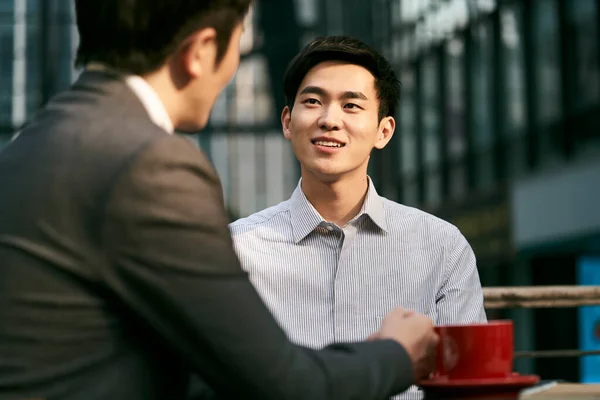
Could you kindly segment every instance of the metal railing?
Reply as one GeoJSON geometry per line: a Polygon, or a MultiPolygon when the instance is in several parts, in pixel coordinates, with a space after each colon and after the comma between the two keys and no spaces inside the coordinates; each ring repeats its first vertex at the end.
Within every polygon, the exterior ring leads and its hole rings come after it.
{"type": "Polygon", "coordinates": [[[550,308],[573,307],[596,305],[600,305],[600,286],[519,286],[515,287],[487,287],[483,289],[484,295],[484,304],[486,309],[527,308],[550,308]]]}
{"type": "MultiPolygon", "coordinates": [[[[484,298],[485,309],[531,308],[558,308],[600,305],[600,286],[519,286],[515,287],[487,287],[483,288],[484,298]]],[[[585,351],[574,349],[570,350],[515,351],[514,358],[564,357],[577,357],[595,355],[600,355],[600,350],[589,350],[585,351]]]]}

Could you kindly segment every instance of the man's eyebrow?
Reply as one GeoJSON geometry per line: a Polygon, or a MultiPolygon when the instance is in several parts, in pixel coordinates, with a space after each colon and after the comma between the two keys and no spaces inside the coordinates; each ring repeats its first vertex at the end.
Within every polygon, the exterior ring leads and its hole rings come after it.
{"type": "Polygon", "coordinates": [[[355,99],[368,100],[368,98],[362,92],[352,91],[347,91],[342,94],[342,98],[347,99],[355,99]]]}
{"type": "Polygon", "coordinates": [[[322,89],[322,88],[315,86],[307,86],[299,93],[300,95],[307,94],[314,94],[322,96],[325,96],[326,94],[325,90],[322,89]]]}
{"type": "MultiPolygon", "coordinates": [[[[307,86],[299,93],[300,95],[307,94],[315,94],[321,96],[326,96],[326,91],[320,87],[316,86],[307,86]]],[[[364,93],[356,91],[346,91],[342,93],[341,98],[346,99],[352,99],[369,100],[364,93]]]]}

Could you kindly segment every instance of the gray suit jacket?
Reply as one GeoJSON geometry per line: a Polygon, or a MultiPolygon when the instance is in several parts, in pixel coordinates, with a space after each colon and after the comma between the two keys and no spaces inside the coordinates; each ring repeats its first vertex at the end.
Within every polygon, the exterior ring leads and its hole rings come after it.
{"type": "Polygon", "coordinates": [[[333,345],[319,352],[292,346],[265,307],[241,268],[232,247],[219,179],[206,157],[184,138],[167,134],[152,123],[138,99],[118,77],[104,72],[85,72],[71,89],[54,98],[0,155],[0,400],[37,396],[49,399],[120,400],[184,398],[190,374],[199,374],[222,398],[271,399],[382,399],[406,389],[413,381],[411,365],[404,349],[393,341],[333,345]]]}

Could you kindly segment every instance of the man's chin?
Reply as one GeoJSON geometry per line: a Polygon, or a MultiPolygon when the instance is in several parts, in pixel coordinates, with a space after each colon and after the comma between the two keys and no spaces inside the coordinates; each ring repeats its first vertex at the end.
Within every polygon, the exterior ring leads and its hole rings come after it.
{"type": "Polygon", "coordinates": [[[321,182],[326,183],[334,183],[340,180],[344,175],[344,173],[336,170],[326,169],[321,169],[315,168],[310,171],[315,178],[321,182]]]}
{"type": "Polygon", "coordinates": [[[355,167],[351,165],[342,165],[342,163],[324,163],[320,164],[316,162],[311,165],[305,165],[303,169],[303,174],[308,173],[314,177],[319,181],[323,183],[329,184],[356,177],[364,174],[366,177],[366,168],[361,166],[355,167]]]}
{"type": "Polygon", "coordinates": [[[176,126],[176,130],[178,133],[189,134],[187,135],[194,134],[198,134],[202,133],[201,131],[205,128],[207,124],[206,122],[202,123],[192,122],[188,122],[190,123],[179,124],[176,126]]]}

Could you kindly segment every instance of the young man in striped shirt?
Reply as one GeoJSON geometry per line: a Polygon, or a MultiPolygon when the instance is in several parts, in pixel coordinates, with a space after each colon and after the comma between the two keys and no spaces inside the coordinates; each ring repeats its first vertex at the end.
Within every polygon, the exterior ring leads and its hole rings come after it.
{"type": "Polygon", "coordinates": [[[455,226],[420,210],[396,203],[379,196],[367,174],[370,151],[385,147],[395,131],[395,114],[400,92],[400,85],[389,63],[379,54],[361,41],[349,37],[335,36],[317,39],[304,48],[292,61],[286,73],[284,88],[288,104],[281,115],[284,136],[290,141],[301,166],[302,177],[291,199],[230,224],[237,254],[262,298],[293,341],[302,345],[318,348],[335,341],[359,341],[377,331],[384,315],[399,306],[427,315],[437,324],[486,322],[482,292],[474,255],[467,241],[455,226]]]}

